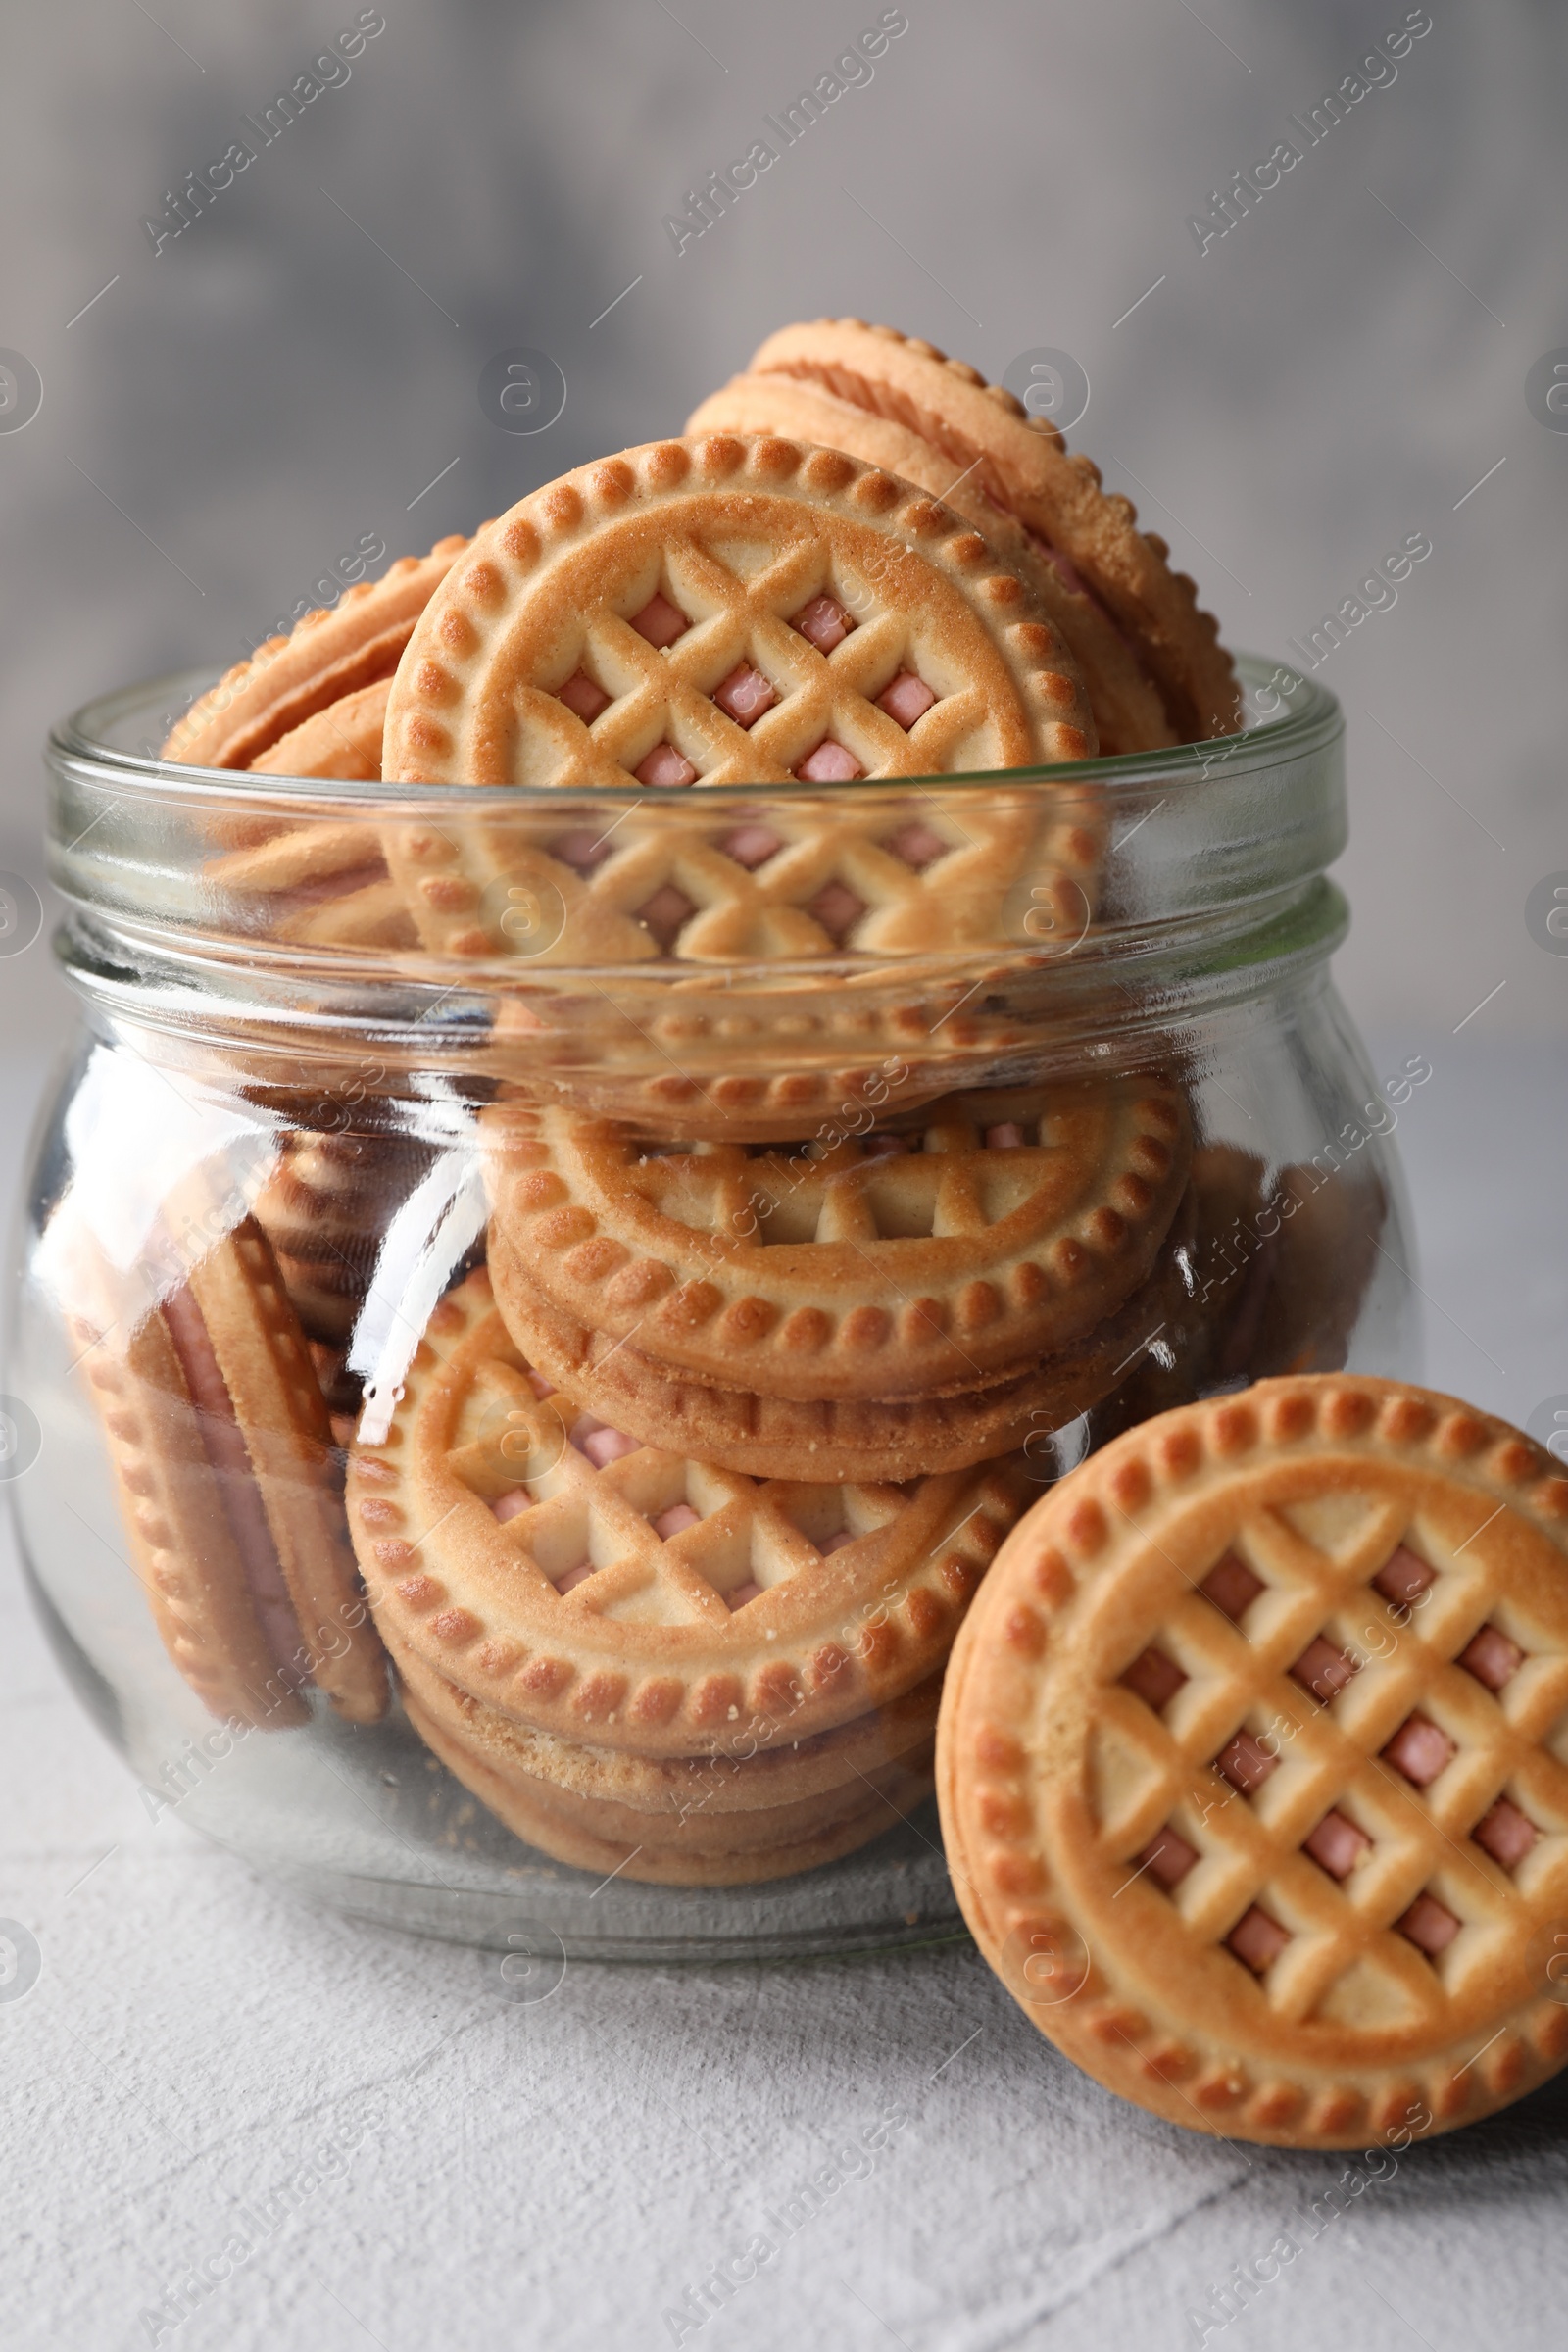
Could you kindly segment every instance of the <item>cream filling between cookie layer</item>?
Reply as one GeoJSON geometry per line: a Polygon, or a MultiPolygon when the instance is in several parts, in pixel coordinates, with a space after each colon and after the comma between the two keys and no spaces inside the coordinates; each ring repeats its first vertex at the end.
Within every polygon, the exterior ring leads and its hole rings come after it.
{"type": "Polygon", "coordinates": [[[242,1429],[202,1314],[188,1287],[180,1286],[163,1301],[162,1313],[187,1385],[204,1452],[217,1477],[222,1507],[244,1571],[247,1589],[270,1654],[292,1688],[313,1680],[304,1662],[300,1630],[263,1505],[242,1429]]]}

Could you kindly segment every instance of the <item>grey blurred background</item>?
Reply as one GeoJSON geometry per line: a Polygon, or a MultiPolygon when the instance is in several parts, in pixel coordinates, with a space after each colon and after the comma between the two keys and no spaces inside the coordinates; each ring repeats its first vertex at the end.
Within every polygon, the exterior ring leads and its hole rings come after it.
{"type": "MultiPolygon", "coordinates": [[[[1526,409],[1530,365],[1568,337],[1562,260],[1568,12],[1544,0],[1433,1],[1434,27],[1236,228],[1201,252],[1187,220],[1406,17],[1400,1],[1167,0],[907,0],[908,29],[712,229],[677,256],[662,223],[700,175],[739,154],[882,11],[815,0],[773,11],[732,0],[383,1],[385,28],[185,233],[156,254],[142,223],[357,17],[322,0],[80,0],[68,10],[8,10],[4,24],[6,257],[0,337],[39,370],[44,403],[25,430],[0,434],[5,792],[0,863],[41,880],[39,742],[53,717],[97,691],[177,663],[231,661],[364,533],[418,550],[587,457],[669,430],[779,322],[828,312],[890,319],[999,374],[1029,346],[1065,347],[1091,377],[1091,407],[1074,435],[1196,576],[1232,642],[1280,655],[1409,533],[1428,534],[1434,554],[1322,666],[1349,712],[1354,840],[1342,871],[1356,916],[1339,976],[1362,1023],[1402,1047],[1450,1030],[1494,991],[1462,1041],[1543,1038],[1557,1021],[1568,963],[1532,943],[1523,916],[1531,884],[1568,861],[1562,804],[1568,442],[1526,409]],[[543,346],[565,371],[569,397],[548,432],[515,438],[485,419],[475,390],[485,360],[506,345],[543,346]]],[[[0,965],[6,1030],[39,1047],[66,1017],[44,945],[0,965]]]]}

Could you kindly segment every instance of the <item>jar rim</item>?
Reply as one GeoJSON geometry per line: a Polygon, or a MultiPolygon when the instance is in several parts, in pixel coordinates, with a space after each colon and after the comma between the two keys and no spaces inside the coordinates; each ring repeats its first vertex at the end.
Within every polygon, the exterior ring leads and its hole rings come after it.
{"type": "MultiPolygon", "coordinates": [[[[1036,766],[828,783],[744,783],[693,792],[690,787],[633,785],[644,805],[654,807],[755,800],[760,791],[772,802],[832,807],[879,790],[969,795],[1027,787],[1087,789],[1132,798],[1157,780],[1195,789],[1216,778],[1273,769],[1327,748],[1344,732],[1343,709],[1331,691],[1287,665],[1246,652],[1235,657],[1247,703],[1271,694],[1283,708],[1227,737],[1036,766]]],[[[176,795],[220,806],[232,800],[288,809],[301,804],[362,817],[380,806],[450,806],[472,810],[547,806],[562,796],[551,786],[395,783],[299,777],[202,767],[165,759],[147,745],[116,740],[153,720],[167,733],[184,710],[223,674],[203,668],[172,672],[89,700],[56,723],[47,740],[50,764],[113,774],[121,789],[176,795]]],[[[572,803],[612,806],[626,797],[625,786],[572,786],[572,803]]]]}

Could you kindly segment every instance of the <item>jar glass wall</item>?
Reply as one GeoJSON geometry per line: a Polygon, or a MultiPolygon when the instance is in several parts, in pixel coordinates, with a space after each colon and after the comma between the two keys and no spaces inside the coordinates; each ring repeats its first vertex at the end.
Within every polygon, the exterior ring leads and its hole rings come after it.
{"type": "Polygon", "coordinates": [[[1058,768],[909,784],[581,796],[309,783],[167,766],[150,751],[192,680],[114,698],[62,728],[51,746],[55,875],[70,904],[60,953],[83,1004],[83,1039],[45,1117],[20,1256],[12,1375],[42,1435],[13,1497],[44,1622],[90,1711],[164,1806],[310,1895],[393,1924],[523,1951],[536,1991],[557,1957],[812,1952],[926,1938],[957,1928],[929,1799],[931,1735],[947,1652],[986,1565],[1029,1502],[1103,1438],[1165,1406],[1285,1369],[1417,1370],[1393,1126],[1419,1069],[1375,1082],[1327,975],[1347,913],[1324,870],[1343,846],[1342,721],[1330,696],[1244,663],[1256,724],[1228,742],[1058,768]]]}

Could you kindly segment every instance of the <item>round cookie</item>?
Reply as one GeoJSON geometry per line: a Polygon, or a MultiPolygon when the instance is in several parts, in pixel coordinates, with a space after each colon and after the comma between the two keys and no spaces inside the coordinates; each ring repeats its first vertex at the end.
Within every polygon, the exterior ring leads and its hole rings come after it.
{"type": "Polygon", "coordinates": [[[528,496],[483,532],[423,612],[397,671],[387,714],[383,766],[388,780],[573,789],[813,783],[993,769],[1082,758],[1096,747],[1076,668],[1048,613],[963,518],[908,484],[842,455],[774,437],[718,436],[649,444],[582,468],[528,496]]]}
{"type": "Polygon", "coordinates": [[[439,542],[425,558],[400,557],[380,579],[349,587],[337,605],[306,613],[286,636],[270,638],[204,694],[172,729],[162,749],[163,760],[210,768],[247,769],[319,711],[393,675],[420,612],[467,541],[453,535],[439,542]]]}
{"type": "Polygon", "coordinates": [[[172,1660],[214,1714],[277,1729],[308,1719],[300,1689],[314,1681],[349,1722],[376,1722],[388,1705],[384,1651],[370,1624],[346,1538],[330,1423],[304,1338],[264,1233],[248,1219],[213,1247],[150,1310],[125,1312],[123,1287],[103,1268],[100,1313],[71,1317],[83,1371],[103,1424],[120,1489],[124,1527],[159,1631],[172,1660]]]}
{"type": "Polygon", "coordinates": [[[400,1676],[421,1703],[469,1745],[494,1749],[494,1764],[579,1799],[681,1823],[800,1805],[864,1786],[894,1764],[909,1772],[929,1765],[942,1685],[941,1669],[901,1698],[826,1732],[766,1748],[743,1740],[732,1753],[687,1757],[653,1757],[544,1734],[466,1692],[401,1642],[391,1653],[400,1676]]]}
{"type": "Polygon", "coordinates": [[[984,496],[1034,535],[1045,558],[1060,566],[1067,587],[1094,600],[1128,645],[1160,696],[1175,741],[1193,741],[1231,733],[1241,721],[1232,659],[1218,643],[1216,623],[1197,606],[1194,582],[1169,568],[1167,545],[1155,534],[1139,532],[1130,501],[1102,493],[1100,469],[1084,455],[1067,456],[1060,432],[1046,419],[1028,416],[1013,395],[921,339],[850,318],[791,325],[768,337],[749,363],[752,377],[778,375],[820,388],[842,402],[900,423],[917,434],[984,496]]]}
{"type": "Polygon", "coordinates": [[[649,1807],[628,1803],[619,1795],[588,1794],[529,1769],[534,1746],[528,1731],[472,1698],[406,1653],[398,1662],[406,1700],[411,1695],[421,1716],[437,1722],[453,1741],[550,1817],[596,1838],[623,1841],[628,1848],[648,1839],[669,1850],[700,1854],[760,1852],[771,1846],[797,1845],[851,1819],[861,1819],[877,1797],[903,1811],[931,1793],[934,1728],[907,1760],[886,1758],[828,1787],[803,1795],[765,1798],[745,1807],[722,1807],[704,1801],[714,1791],[695,1787],[677,1802],[649,1807]]]}
{"type": "Polygon", "coordinates": [[[688,435],[711,432],[777,433],[843,451],[919,485],[968,518],[986,537],[1008,567],[1027,581],[1054,617],[1080,667],[1102,756],[1113,757],[1173,744],[1177,738],[1157,691],[1105,608],[1014,518],[990,498],[974,473],[958,470],[938,446],[907,425],[832,394],[813,381],[778,372],[738,376],[700,405],[686,424],[688,435]]]}
{"type": "Polygon", "coordinates": [[[802,1873],[851,1853],[896,1825],[897,1815],[889,1801],[872,1795],[861,1812],[797,1843],[761,1849],[745,1846],[705,1854],[669,1847],[651,1838],[637,1848],[597,1837],[561,1818],[462,1744],[414,1700],[405,1700],[409,1719],[425,1743],[454,1776],[524,1843],[602,1880],[619,1876],[650,1885],[719,1886],[757,1884],[802,1873]]]}
{"type": "Polygon", "coordinates": [[[938,1734],[938,1795],[957,1892],[984,1953],[1039,2028],[1107,2087],[1182,2125],[1274,2144],[1340,2148],[1446,2129],[1500,2107],[1545,2079],[1568,2057],[1562,1959],[1568,1937],[1568,1481],[1540,1446],[1454,1399],[1393,1382],[1332,1374],[1282,1378],[1164,1415],[1118,1439],[1052,1491],[1004,1546],[954,1649],[938,1734]]]}
{"type": "Polygon", "coordinates": [[[391,673],[320,709],[248,763],[252,772],[299,778],[379,782],[386,705],[391,689],[391,673]]]}
{"type": "Polygon", "coordinates": [[[718,1466],[645,1447],[597,1422],[566,1396],[540,1396],[478,1271],[441,1301],[408,1372],[383,1444],[358,1441],[349,1461],[348,1517],[375,1614],[389,1638],[490,1705],[538,1729],[656,1757],[724,1753],[740,1741],[775,1746],[847,1722],[910,1690],[941,1663],[969,1595],[1026,1494],[1020,1466],[1004,1462],[899,1486],[756,1481],[718,1466]]]}
{"type": "MultiPolygon", "coordinates": [[[[1186,1184],[1191,1138],[1181,1090],[1154,1077],[946,1097],[906,1132],[887,1131],[808,1156],[732,1145],[653,1148],[615,1124],[493,1105],[483,1119],[493,1227],[528,1287],[569,1321],[712,1385],[808,1403],[971,1392],[1028,1369],[1103,1322],[1148,1276],[1186,1184]]],[[[505,1274],[497,1276],[503,1312],[511,1296],[505,1274]]]]}
{"type": "Polygon", "coordinates": [[[761,1479],[906,1482],[939,1472],[957,1472],[1024,1447],[1042,1431],[1056,1431],[1107,1396],[1159,1336],[1184,1297],[1175,1231],[1152,1275],[1105,1321],[1060,1352],[982,1387],[918,1397],[796,1400],[768,1396],[686,1375],[561,1316],[523,1278],[514,1251],[498,1233],[492,1236],[488,1268],[513,1338],[528,1360],[596,1416],[651,1446],[725,1465],[761,1479]]]}

